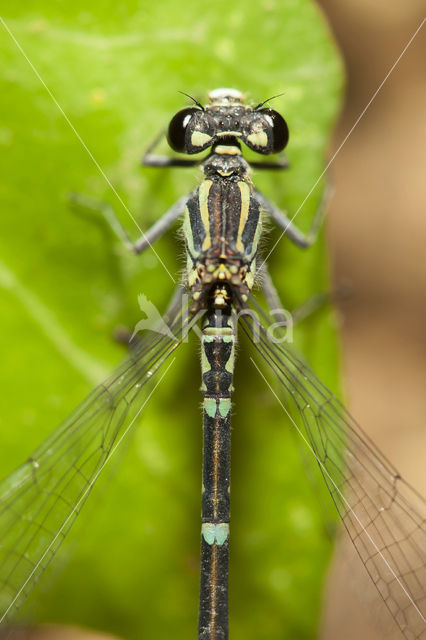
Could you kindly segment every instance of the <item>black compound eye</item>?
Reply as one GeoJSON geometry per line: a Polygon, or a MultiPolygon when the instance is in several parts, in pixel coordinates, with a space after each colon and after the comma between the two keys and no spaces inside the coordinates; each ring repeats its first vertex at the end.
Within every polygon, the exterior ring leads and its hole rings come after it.
{"type": "Polygon", "coordinates": [[[167,139],[169,144],[172,149],[178,152],[183,153],[187,152],[186,133],[187,128],[194,114],[200,112],[200,109],[196,107],[188,107],[178,112],[171,120],[168,128],[167,139]]]}
{"type": "Polygon", "coordinates": [[[287,124],[283,117],[276,111],[271,109],[266,108],[264,109],[260,109],[256,112],[263,115],[270,128],[270,137],[269,141],[270,149],[269,153],[277,153],[283,150],[287,145],[289,138],[289,132],[287,124]]]}

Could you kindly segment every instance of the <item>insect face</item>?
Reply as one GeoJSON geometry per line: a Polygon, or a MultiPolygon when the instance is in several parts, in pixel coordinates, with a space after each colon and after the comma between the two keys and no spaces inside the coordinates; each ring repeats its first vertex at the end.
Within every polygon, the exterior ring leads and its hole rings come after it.
{"type": "Polygon", "coordinates": [[[253,108],[244,104],[244,96],[233,89],[218,89],[209,94],[210,102],[204,107],[200,104],[180,110],[171,120],[168,130],[168,141],[171,148],[180,153],[192,154],[200,152],[218,143],[235,145],[240,138],[252,150],[263,155],[277,153],[283,150],[288,143],[289,135],[287,124],[284,119],[277,111],[260,106],[253,108]]]}

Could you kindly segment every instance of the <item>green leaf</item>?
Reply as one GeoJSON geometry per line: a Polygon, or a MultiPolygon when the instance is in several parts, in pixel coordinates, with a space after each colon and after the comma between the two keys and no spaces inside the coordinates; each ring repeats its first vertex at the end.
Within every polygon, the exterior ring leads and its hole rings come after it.
{"type": "MultiPolygon", "coordinates": [[[[72,214],[67,204],[67,193],[77,190],[109,201],[134,238],[139,232],[105,179],[105,175],[142,228],[147,229],[173,202],[197,184],[198,171],[140,169],[139,164],[144,147],[186,101],[177,91],[182,90],[202,100],[208,90],[222,86],[237,87],[257,102],[284,91],[272,105],[286,117],[291,135],[287,153],[292,167],[285,174],[253,175],[257,186],[292,215],[299,210],[296,222],[305,231],[320,199],[325,148],[340,105],[343,69],[333,41],[318,8],[308,0],[184,2],[136,0],[64,3],[56,0],[3,1],[2,15],[16,43],[2,25],[0,45],[3,72],[0,137],[1,201],[0,266],[1,324],[0,475],[11,472],[126,354],[111,338],[116,324],[135,325],[138,320],[137,294],[141,293],[164,309],[174,284],[151,250],[138,258],[126,255],[102,225],[72,214]]],[[[65,544],[18,615],[21,621],[79,624],[116,633],[123,638],[190,638],[196,635],[199,560],[201,441],[198,346],[195,341],[186,346],[150,402],[144,419],[102,479],[80,515],[65,544]]],[[[233,639],[315,638],[323,576],[330,550],[317,503],[283,414],[249,360],[243,343],[237,364],[233,424],[233,448],[230,611],[230,634],[233,639]]],[[[323,242],[304,253],[282,239],[270,258],[271,270],[285,305],[292,309],[314,293],[328,289],[327,266],[323,242]]],[[[336,387],[336,345],[331,311],[323,308],[297,330],[296,345],[325,382],[336,387]]],[[[176,280],[182,267],[182,242],[171,232],[155,248],[176,280]]],[[[267,243],[271,246],[280,234],[272,230],[267,243]]]]}

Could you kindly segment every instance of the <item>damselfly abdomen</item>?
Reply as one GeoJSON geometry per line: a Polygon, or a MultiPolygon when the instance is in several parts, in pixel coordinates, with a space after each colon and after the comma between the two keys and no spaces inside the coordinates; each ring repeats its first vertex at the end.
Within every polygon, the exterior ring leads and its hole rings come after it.
{"type": "MultiPolygon", "coordinates": [[[[21,604],[60,545],[110,455],[144,407],[143,391],[192,328],[201,320],[201,343],[204,444],[201,543],[201,576],[198,639],[223,640],[228,637],[228,564],[230,525],[230,421],[235,349],[238,325],[245,332],[275,378],[280,405],[313,454],[339,514],[373,582],[406,639],[426,639],[426,560],[425,501],[406,483],[345,410],[337,399],[270,329],[279,323],[284,331],[291,320],[283,310],[265,264],[259,264],[258,246],[262,231],[262,216],[269,216],[299,248],[307,248],[315,239],[322,212],[317,213],[308,236],[300,232],[290,219],[252,186],[250,169],[285,169],[286,161],[247,163],[242,154],[242,143],[261,156],[281,152],[288,142],[288,128],[282,116],[262,103],[254,107],[246,105],[243,94],[228,88],[211,92],[208,105],[195,104],[176,113],[169,126],[168,141],[173,150],[190,155],[210,149],[206,159],[170,158],[146,153],[144,164],[159,167],[200,165],[204,175],[198,188],[176,204],[134,244],[112,216],[111,208],[104,204],[103,209],[121,239],[136,253],[140,253],[166,231],[182,214],[187,263],[183,281],[155,335],[143,336],[133,349],[130,358],[87,398],[84,402],[21,467],[0,485],[0,575],[2,622],[21,604]],[[265,312],[253,302],[252,291],[256,277],[261,284],[272,313],[265,312]]],[[[83,198],[79,203],[95,209],[96,203],[83,198]]]]}

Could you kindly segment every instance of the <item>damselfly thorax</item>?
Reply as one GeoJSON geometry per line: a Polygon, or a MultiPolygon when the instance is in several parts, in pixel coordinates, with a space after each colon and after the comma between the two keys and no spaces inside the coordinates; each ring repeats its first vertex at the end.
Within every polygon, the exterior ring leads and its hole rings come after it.
{"type": "MultiPolygon", "coordinates": [[[[234,90],[217,90],[210,93],[210,103],[203,107],[199,105],[182,110],[171,121],[168,138],[173,149],[193,154],[211,146],[211,153],[202,164],[204,178],[198,188],[188,199],[184,215],[184,231],[186,243],[188,284],[193,298],[197,302],[207,295],[211,285],[226,284],[238,290],[241,299],[245,302],[253,285],[256,271],[256,257],[261,230],[260,207],[254,196],[250,178],[250,166],[241,153],[240,139],[253,149],[262,153],[282,150],[288,139],[288,128],[281,116],[269,109],[254,109],[244,104],[242,94],[234,90]]],[[[219,307],[225,305],[225,299],[219,295],[213,297],[219,307]]]]}
{"type": "Polygon", "coordinates": [[[236,154],[239,149],[231,137],[229,145],[221,145],[216,148],[203,166],[205,177],[199,187],[187,202],[184,215],[184,231],[186,240],[188,284],[193,298],[198,301],[214,283],[227,284],[237,288],[243,300],[247,300],[248,294],[253,285],[256,267],[256,257],[261,230],[260,209],[252,196],[252,189],[248,175],[249,166],[241,156],[236,154]]]}

